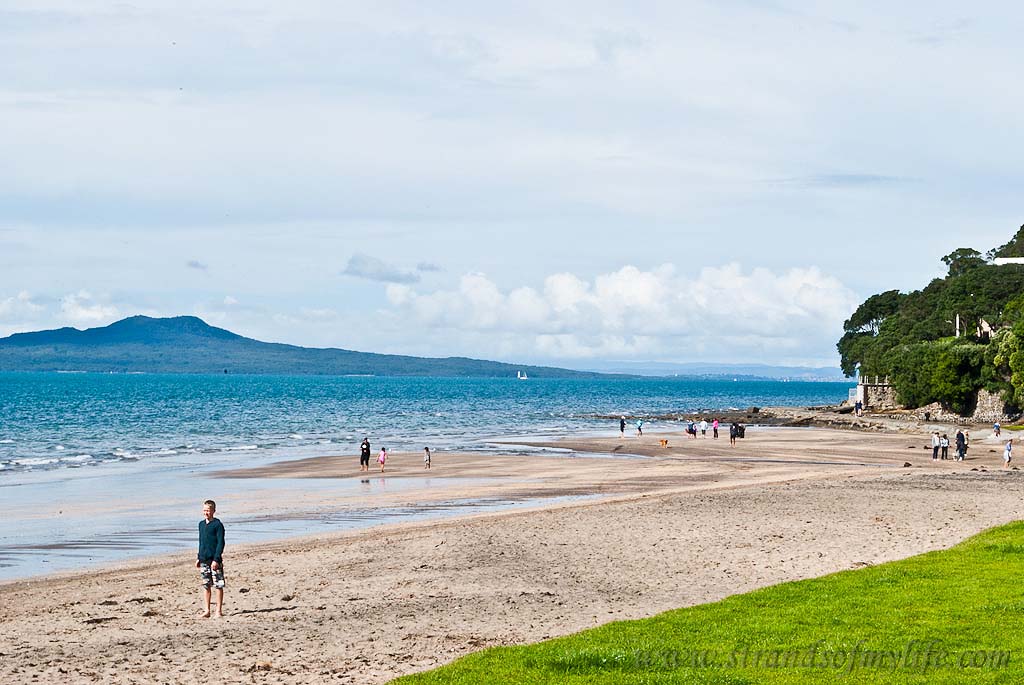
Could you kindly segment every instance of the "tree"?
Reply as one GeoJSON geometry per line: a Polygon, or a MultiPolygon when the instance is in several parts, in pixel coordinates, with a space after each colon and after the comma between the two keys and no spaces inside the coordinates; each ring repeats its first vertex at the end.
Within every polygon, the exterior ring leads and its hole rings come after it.
{"type": "Polygon", "coordinates": [[[844,324],[845,332],[868,333],[877,335],[881,324],[886,318],[898,312],[900,305],[905,297],[897,290],[890,290],[870,297],[863,303],[856,310],[844,324]]]}
{"type": "Polygon", "coordinates": [[[1024,321],[1018,321],[1011,330],[1000,335],[997,341],[998,351],[994,358],[995,367],[1004,377],[1008,377],[1011,388],[1010,395],[1007,399],[1011,405],[1024,408],[1024,321]]]}
{"type": "Polygon", "coordinates": [[[1024,257],[1024,225],[1022,225],[1018,231],[1010,241],[1003,245],[990,251],[987,255],[990,260],[999,257],[1009,258],[1016,257],[1024,257]]]}
{"type": "Polygon", "coordinates": [[[971,248],[958,248],[941,259],[949,267],[948,276],[952,277],[960,276],[974,268],[985,265],[985,260],[978,251],[971,248]]]}
{"type": "Polygon", "coordinates": [[[881,328],[886,319],[898,312],[905,297],[897,290],[891,290],[868,297],[843,325],[845,333],[837,345],[841,360],[841,367],[845,375],[849,377],[854,375],[858,364],[863,365],[870,356],[881,328]]]}
{"type": "Polygon", "coordinates": [[[900,402],[908,406],[921,406],[935,401],[957,413],[966,414],[972,410],[977,390],[981,383],[986,346],[947,339],[900,346],[889,351],[889,359],[892,369],[891,379],[895,387],[900,402]]]}
{"type": "MultiPolygon", "coordinates": [[[[892,290],[873,295],[863,302],[844,324],[843,335],[837,344],[843,372],[850,377],[856,373],[891,377],[901,403],[913,407],[937,401],[961,414],[970,411],[980,388],[1003,393],[1004,401],[1024,409],[1024,265],[989,265],[977,250],[960,247],[941,259],[948,266],[948,276],[934,279],[923,288],[905,294],[892,290]]],[[[1024,225],[1010,242],[990,252],[989,256],[1024,256],[1024,225]]]]}

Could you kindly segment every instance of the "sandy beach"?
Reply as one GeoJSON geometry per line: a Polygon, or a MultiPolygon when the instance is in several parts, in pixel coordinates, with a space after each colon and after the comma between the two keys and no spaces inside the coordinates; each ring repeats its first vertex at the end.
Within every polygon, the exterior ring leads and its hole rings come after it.
{"type": "MultiPolygon", "coordinates": [[[[387,464],[388,479],[460,479],[443,497],[549,498],[548,503],[527,509],[243,546],[230,546],[231,518],[222,513],[230,537],[225,559],[228,581],[225,619],[197,620],[199,589],[193,554],[167,556],[110,568],[0,585],[0,679],[4,682],[186,682],[214,678],[225,683],[382,683],[393,677],[435,666],[486,646],[530,642],[621,619],[638,618],[786,581],[884,562],[951,545],[985,528],[1024,517],[1024,478],[1019,471],[1003,471],[997,442],[976,435],[967,463],[931,461],[926,434],[818,429],[753,429],[732,449],[726,439],[689,439],[681,432],[653,434],[642,438],[581,438],[532,444],[541,451],[528,457],[438,453],[426,475],[419,454],[396,454],[387,464]]],[[[232,478],[367,478],[380,473],[359,474],[353,457],[322,457],[227,474],[232,478]]],[[[394,503],[427,502],[441,491],[414,483],[393,493],[394,503]]]]}

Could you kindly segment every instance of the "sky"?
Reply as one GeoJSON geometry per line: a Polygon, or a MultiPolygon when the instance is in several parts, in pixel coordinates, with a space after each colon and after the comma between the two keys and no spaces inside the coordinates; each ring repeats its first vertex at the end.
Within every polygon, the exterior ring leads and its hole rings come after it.
{"type": "Polygon", "coordinates": [[[1021,126],[1024,10],[1018,3],[689,1],[488,3],[189,1],[136,3],[4,0],[0,10],[0,335],[64,326],[97,327],[130,315],[193,315],[247,336],[293,344],[431,356],[455,355],[586,368],[613,361],[723,362],[835,366],[842,323],[867,295],[895,288],[912,291],[945,274],[940,257],[962,245],[983,251],[1006,242],[1024,221],[1024,134],[1021,126]]]}

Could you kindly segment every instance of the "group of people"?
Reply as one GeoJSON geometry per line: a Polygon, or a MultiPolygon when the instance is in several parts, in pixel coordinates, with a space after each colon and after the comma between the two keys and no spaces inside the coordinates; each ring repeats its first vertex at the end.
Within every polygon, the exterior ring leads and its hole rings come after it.
{"type": "MultiPolygon", "coordinates": [[[[706,439],[709,427],[712,432],[713,439],[719,439],[719,432],[720,422],[718,418],[714,418],[710,424],[705,418],[699,421],[689,420],[686,430],[687,435],[691,438],[696,439],[698,430],[701,436],[706,439]]],[[[735,445],[737,437],[742,436],[743,430],[739,423],[733,421],[729,428],[729,437],[731,445],[735,445]]],[[[642,419],[637,419],[635,424],[637,437],[643,437],[643,427],[644,423],[642,419]]],[[[619,422],[620,436],[624,437],[627,424],[625,416],[621,416],[619,422]]]]}
{"type": "MultiPolygon", "coordinates": [[[[637,437],[642,437],[643,433],[643,427],[644,423],[642,419],[637,419],[635,424],[637,437]]],[[[620,436],[624,437],[626,427],[626,423],[625,416],[621,416],[619,422],[620,436]]]]}
{"type": "MultiPolygon", "coordinates": [[[[970,445],[970,435],[968,431],[958,429],[954,437],[952,444],[947,434],[940,434],[937,430],[931,434],[932,460],[948,460],[950,446],[955,446],[954,461],[965,461],[970,445]]],[[[1009,469],[1012,458],[1012,436],[1004,443],[1003,457],[1004,467],[1009,469]]],[[[1001,426],[997,421],[993,426],[993,437],[1001,438],[1001,426]]]]}
{"type": "MultiPolygon", "coordinates": [[[[371,446],[368,437],[365,437],[360,446],[360,471],[368,471],[369,467],[371,452],[371,446]]],[[[384,472],[389,453],[386,447],[382,447],[377,457],[377,462],[380,468],[380,472],[384,472]]],[[[431,469],[431,453],[429,447],[424,447],[424,452],[423,461],[425,470],[431,469]]]]}
{"type": "MultiPolygon", "coordinates": [[[[934,431],[931,436],[932,454],[932,460],[947,460],[949,457],[949,448],[951,445],[948,435],[944,434],[940,435],[938,431],[934,431]]],[[[955,461],[964,461],[968,450],[970,441],[969,432],[958,430],[955,436],[955,461]]]]}
{"type": "Polygon", "coordinates": [[[714,440],[719,438],[719,419],[715,418],[710,424],[706,419],[702,419],[699,423],[693,420],[689,420],[686,431],[690,438],[696,439],[698,430],[703,438],[706,438],[709,427],[711,428],[714,440]]]}

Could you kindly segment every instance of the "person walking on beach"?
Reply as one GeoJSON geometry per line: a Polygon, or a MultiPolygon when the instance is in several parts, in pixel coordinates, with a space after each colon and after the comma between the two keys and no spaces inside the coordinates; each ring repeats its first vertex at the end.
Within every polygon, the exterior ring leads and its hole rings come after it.
{"type": "Polygon", "coordinates": [[[701,436],[706,439],[706,435],[708,427],[708,423],[706,419],[702,419],[699,425],[700,425],[701,436]]]}
{"type": "Polygon", "coordinates": [[[217,589],[216,616],[223,617],[223,599],[225,582],[222,555],[225,543],[224,525],[215,517],[216,505],[213,500],[206,500],[203,504],[203,520],[198,523],[199,540],[196,567],[199,569],[204,590],[203,601],[203,611],[199,614],[199,618],[209,618],[211,614],[212,589],[217,589]]]}
{"type": "Polygon", "coordinates": [[[619,423],[620,431],[620,437],[624,438],[624,433],[626,425],[625,417],[621,415],[619,423]]]}
{"type": "Polygon", "coordinates": [[[719,419],[715,418],[712,423],[713,437],[714,439],[718,439],[719,435],[718,433],[719,425],[719,419]]]}
{"type": "Polygon", "coordinates": [[[956,453],[956,461],[962,461],[964,458],[966,450],[966,439],[964,433],[959,429],[955,437],[956,453]]]}
{"type": "Polygon", "coordinates": [[[642,437],[643,433],[642,431],[643,425],[643,420],[639,418],[636,422],[637,438],[642,437]]]}
{"type": "Polygon", "coordinates": [[[428,471],[431,467],[431,453],[429,447],[424,447],[424,468],[428,471]]]}
{"type": "Polygon", "coordinates": [[[732,422],[729,428],[729,438],[731,446],[735,446],[739,430],[739,426],[736,422],[732,422]]]}
{"type": "Polygon", "coordinates": [[[1004,449],[1003,459],[1004,463],[1004,468],[1009,468],[1011,463],[1012,455],[1012,438],[1006,442],[1004,449]]]}
{"type": "Polygon", "coordinates": [[[371,452],[371,448],[370,443],[367,437],[365,437],[360,446],[360,471],[368,471],[371,452]]]}
{"type": "Polygon", "coordinates": [[[382,447],[378,456],[377,461],[380,466],[380,471],[384,472],[385,468],[385,464],[387,459],[387,449],[384,447],[382,447]]]}
{"type": "Polygon", "coordinates": [[[993,430],[994,434],[995,437],[999,438],[1001,434],[1001,427],[1000,422],[996,421],[993,426],[993,430]]]}
{"type": "Polygon", "coordinates": [[[943,434],[940,439],[941,459],[944,460],[948,460],[948,452],[950,443],[947,435],[943,434]]]}
{"type": "Polygon", "coordinates": [[[932,451],[932,459],[937,460],[939,455],[940,443],[940,439],[937,431],[932,433],[931,439],[932,451]]]}

